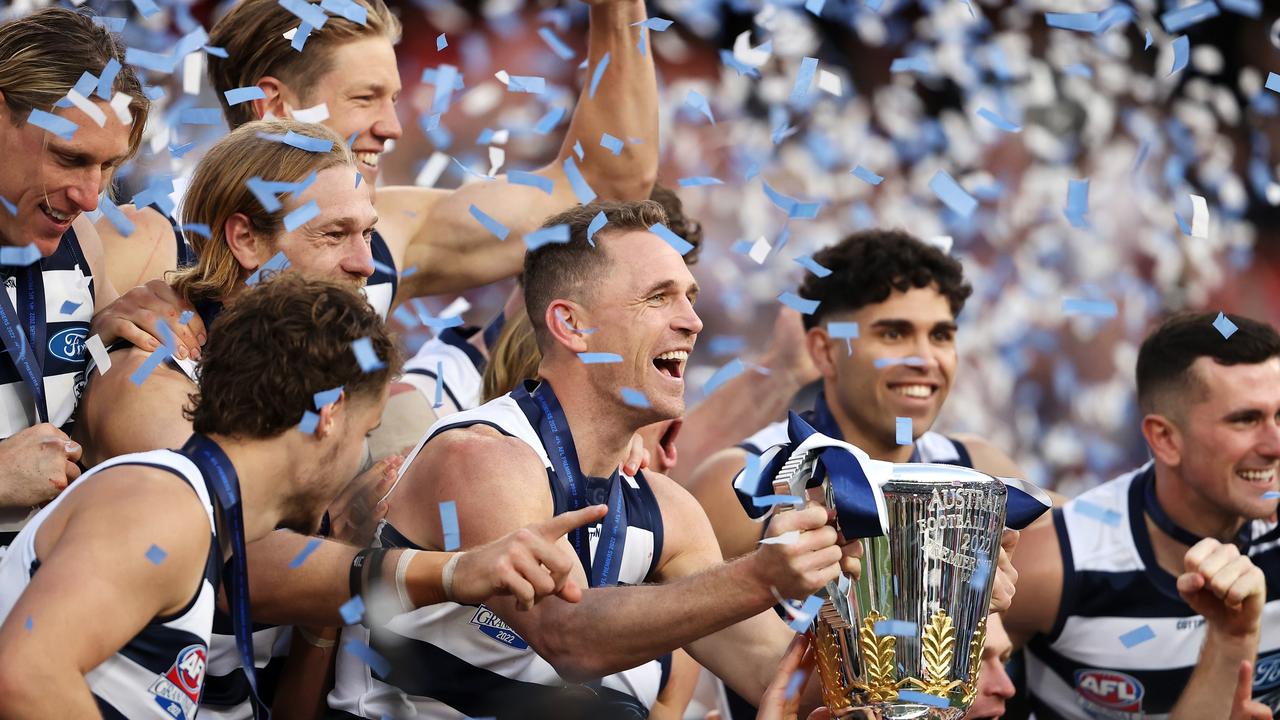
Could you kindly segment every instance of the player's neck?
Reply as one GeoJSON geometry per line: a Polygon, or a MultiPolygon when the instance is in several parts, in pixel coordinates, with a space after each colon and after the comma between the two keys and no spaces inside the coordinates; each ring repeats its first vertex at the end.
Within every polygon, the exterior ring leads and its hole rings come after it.
{"type": "MultiPolygon", "coordinates": [[[[1164,513],[1180,527],[1199,537],[1213,538],[1225,543],[1234,542],[1246,519],[1236,515],[1221,512],[1190,483],[1184,480],[1174,469],[1156,465],[1156,499],[1164,513]]],[[[1180,546],[1186,547],[1161,531],[1158,535],[1180,546]]]]}
{"type": "Polygon", "coordinates": [[[862,431],[845,411],[836,398],[832,397],[829,391],[824,387],[823,391],[829,408],[839,427],[845,441],[865,451],[872,459],[898,463],[909,462],[913,449],[913,445],[888,445],[874,435],[862,431]]]}
{"type": "Polygon", "coordinates": [[[238,477],[247,543],[265,536],[277,527],[283,515],[282,504],[285,495],[279,491],[281,482],[288,482],[297,465],[286,452],[281,452],[279,444],[261,440],[239,440],[221,435],[210,435],[231,461],[238,477]]]}
{"type": "MultiPolygon", "coordinates": [[[[637,429],[626,413],[620,413],[616,405],[596,396],[591,385],[583,378],[576,378],[571,374],[563,380],[551,383],[569,424],[582,472],[590,476],[607,477],[621,464],[632,436],[637,429]]],[[[550,372],[550,377],[561,377],[554,372],[550,372]]]]}

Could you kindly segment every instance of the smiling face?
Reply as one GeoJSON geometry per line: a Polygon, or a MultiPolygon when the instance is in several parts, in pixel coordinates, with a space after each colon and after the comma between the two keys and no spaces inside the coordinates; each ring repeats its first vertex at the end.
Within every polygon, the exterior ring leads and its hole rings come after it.
{"type": "Polygon", "coordinates": [[[699,288],[679,254],[664,241],[648,231],[631,231],[596,240],[609,259],[608,267],[585,303],[587,322],[597,331],[586,337],[589,351],[615,353],[624,357],[621,363],[595,365],[588,376],[601,394],[644,416],[642,424],[680,417],[684,411],[684,369],[703,324],[693,308],[699,288]],[[620,393],[625,386],[642,392],[651,407],[642,409],[624,405],[620,393]]]}
{"type": "Polygon", "coordinates": [[[892,292],[885,301],[828,317],[826,321],[858,322],[859,337],[848,342],[827,336],[826,322],[807,331],[810,351],[825,380],[834,415],[852,430],[850,442],[863,442],[881,450],[896,448],[896,417],[911,418],[914,436],[918,437],[932,426],[949,392],[956,368],[955,321],[947,298],[931,287],[892,292]]]}
{"type": "Polygon", "coordinates": [[[1173,420],[1180,432],[1176,463],[1181,476],[1197,495],[1197,504],[1227,518],[1266,519],[1277,511],[1278,500],[1262,498],[1264,493],[1280,489],[1277,470],[1280,466],[1280,356],[1255,364],[1222,365],[1207,357],[1200,357],[1190,367],[1199,387],[1187,402],[1182,419],[1173,420]]]}
{"type": "Polygon", "coordinates": [[[402,90],[393,45],[385,36],[360,38],[331,49],[330,70],[317,80],[305,100],[303,108],[326,103],[330,117],[322,123],[346,140],[355,135],[351,146],[365,180],[372,186],[378,175],[378,162],[387,142],[397,140],[403,132],[396,114],[395,104],[402,90]]]}
{"type": "Polygon", "coordinates": [[[37,244],[42,256],[49,256],[56,250],[62,236],[80,213],[97,209],[99,194],[109,185],[112,174],[128,155],[129,127],[121,123],[107,103],[96,100],[95,105],[104,112],[107,121],[101,128],[78,108],[57,109],[53,113],[79,125],[71,140],[65,140],[21,118],[16,126],[10,109],[0,101],[0,171],[0,195],[16,206],[16,216],[0,208],[0,240],[7,245],[37,244]]]}
{"type": "Polygon", "coordinates": [[[326,278],[361,288],[374,271],[370,245],[373,228],[377,220],[368,183],[362,181],[359,187],[354,187],[356,173],[353,167],[342,165],[319,171],[315,181],[298,197],[289,196],[284,203],[284,213],[288,213],[314,200],[321,210],[316,217],[291,231],[282,232],[270,242],[256,242],[251,248],[237,253],[246,275],[269,260],[278,252],[283,252],[293,270],[301,271],[309,277],[326,278]]]}

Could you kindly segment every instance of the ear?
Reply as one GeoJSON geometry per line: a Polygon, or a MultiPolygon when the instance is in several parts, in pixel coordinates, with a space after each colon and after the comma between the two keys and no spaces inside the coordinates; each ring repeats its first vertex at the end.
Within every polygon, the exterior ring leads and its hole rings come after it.
{"type": "Polygon", "coordinates": [[[224,224],[224,234],[229,248],[242,267],[249,271],[257,269],[264,261],[264,242],[253,232],[248,217],[242,213],[236,213],[227,218],[224,224]]]}
{"type": "Polygon", "coordinates": [[[835,376],[837,353],[847,353],[846,340],[833,340],[823,326],[816,326],[806,331],[805,340],[807,351],[824,380],[833,381],[835,376]]]}
{"type": "Polygon", "coordinates": [[[1166,466],[1175,467],[1181,464],[1182,439],[1180,429],[1166,416],[1152,413],[1145,416],[1141,423],[1141,431],[1155,459],[1166,466]]]}
{"type": "Polygon", "coordinates": [[[585,310],[572,301],[560,299],[552,302],[547,308],[544,321],[552,338],[559,344],[574,354],[587,351],[586,334],[582,333],[582,329],[589,327],[586,323],[585,310]]]}
{"type": "Polygon", "coordinates": [[[298,106],[296,98],[293,93],[282,81],[272,76],[263,76],[255,85],[264,91],[265,98],[252,101],[253,112],[258,119],[264,119],[269,117],[280,118],[286,118],[291,117],[291,109],[298,106]]]}
{"type": "Polygon", "coordinates": [[[319,413],[320,418],[313,435],[318,439],[323,440],[336,432],[337,417],[340,413],[345,412],[346,402],[346,393],[341,393],[336,401],[321,407],[319,413]]]}

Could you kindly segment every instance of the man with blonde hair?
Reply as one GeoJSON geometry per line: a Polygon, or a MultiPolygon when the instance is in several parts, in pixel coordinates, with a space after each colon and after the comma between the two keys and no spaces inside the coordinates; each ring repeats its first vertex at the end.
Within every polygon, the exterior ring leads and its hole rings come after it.
{"type": "MultiPolygon", "coordinates": [[[[376,189],[379,224],[370,242],[380,267],[366,289],[372,303],[385,314],[395,294],[407,297],[464,290],[518,274],[525,247],[519,239],[548,215],[596,196],[615,199],[644,199],[657,175],[658,146],[656,82],[649,43],[638,43],[645,28],[633,27],[647,18],[642,0],[598,0],[591,2],[587,57],[590,72],[602,71],[600,82],[585,83],[556,160],[532,172],[469,184],[453,191],[409,186],[376,189]],[[505,242],[475,218],[473,206],[506,229],[505,242]],[[599,144],[605,133],[628,140],[616,156],[599,144]]],[[[312,28],[274,0],[243,0],[212,28],[209,42],[226,50],[227,58],[209,57],[209,73],[231,127],[259,118],[288,117],[302,109],[324,108],[324,123],[350,144],[365,182],[375,183],[384,146],[402,135],[395,107],[401,88],[393,44],[400,40],[400,23],[381,0],[353,0],[345,14],[326,15],[317,2],[310,7],[325,18],[324,26],[312,28]],[[234,105],[226,101],[225,92],[250,85],[262,90],[262,98],[234,105]],[[292,42],[282,35],[297,28],[292,42]]],[[[100,227],[112,253],[117,247],[140,262],[173,234],[168,223],[152,210],[127,210],[138,222],[133,236],[124,239],[110,227],[100,227]]],[[[437,79],[449,83],[458,77],[451,67],[440,66],[437,79]]],[[[452,87],[437,91],[438,111],[445,111],[452,87]]],[[[139,264],[129,277],[147,277],[139,264]]]]}

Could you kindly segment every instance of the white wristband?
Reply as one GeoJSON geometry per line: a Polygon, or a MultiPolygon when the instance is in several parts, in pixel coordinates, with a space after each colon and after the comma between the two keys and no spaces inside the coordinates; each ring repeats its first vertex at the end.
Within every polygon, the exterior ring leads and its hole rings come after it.
{"type": "Polygon", "coordinates": [[[453,576],[456,566],[463,553],[460,552],[453,555],[446,563],[443,568],[441,582],[443,593],[447,601],[454,601],[452,590],[453,576]]]}
{"type": "Polygon", "coordinates": [[[416,609],[411,600],[408,591],[406,583],[406,574],[413,557],[421,551],[409,549],[402,552],[398,560],[395,576],[395,582],[397,591],[403,612],[410,612],[416,609]]]}

